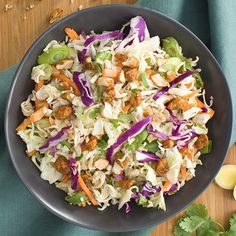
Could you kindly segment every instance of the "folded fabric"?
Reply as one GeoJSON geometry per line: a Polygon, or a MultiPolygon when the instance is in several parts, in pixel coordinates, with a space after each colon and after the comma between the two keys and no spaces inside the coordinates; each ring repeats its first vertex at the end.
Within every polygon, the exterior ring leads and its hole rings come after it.
{"type": "MultiPolygon", "coordinates": [[[[0,196],[0,229],[1,235],[8,236],[26,236],[30,235],[39,236],[43,235],[56,236],[87,236],[107,236],[112,235],[116,236],[120,235],[125,236],[145,236],[152,230],[151,228],[140,231],[125,233],[107,233],[89,230],[68,223],[53,215],[47,210],[29,193],[21,182],[12,165],[7,151],[3,133],[0,137],[0,196]]],[[[208,2],[204,0],[140,0],[139,4],[162,12],[181,22],[196,34],[212,51],[217,58],[221,65],[229,83],[234,104],[234,108],[236,108],[236,98],[233,92],[236,92],[236,73],[233,68],[236,63],[235,51],[236,53],[236,45],[234,42],[236,34],[236,15],[233,13],[236,8],[236,2],[233,0],[224,1],[216,0],[209,0],[208,2]]],[[[7,95],[17,66],[13,66],[4,72],[0,73],[0,86],[1,90],[0,97],[0,110],[4,110],[7,95]]],[[[236,127],[234,123],[233,133],[232,140],[236,140],[236,127]]],[[[3,129],[3,112],[0,116],[1,131],[3,129]]]]}

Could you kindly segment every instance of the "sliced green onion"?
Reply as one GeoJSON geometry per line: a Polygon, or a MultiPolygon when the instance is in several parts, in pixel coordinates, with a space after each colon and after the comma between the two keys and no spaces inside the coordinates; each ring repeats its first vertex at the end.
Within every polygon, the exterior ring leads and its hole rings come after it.
{"type": "Polygon", "coordinates": [[[143,130],[140,134],[136,136],[134,142],[129,145],[127,145],[127,149],[130,151],[134,151],[143,146],[144,141],[145,141],[148,135],[148,132],[145,130],[143,130]]]}
{"type": "Polygon", "coordinates": [[[102,61],[109,60],[111,60],[112,56],[112,53],[107,51],[102,51],[104,52],[98,52],[95,57],[95,61],[99,60],[98,59],[102,61]]]}
{"type": "Polygon", "coordinates": [[[141,76],[142,85],[146,88],[148,87],[148,84],[146,74],[147,73],[143,72],[139,75],[141,76]]]}
{"type": "Polygon", "coordinates": [[[101,109],[97,107],[93,109],[89,114],[89,118],[91,119],[95,119],[96,118],[99,113],[100,115],[101,109]]]}
{"type": "Polygon", "coordinates": [[[205,147],[201,149],[200,150],[201,154],[207,154],[211,152],[212,146],[212,142],[213,141],[209,140],[208,145],[205,147]]]}
{"type": "Polygon", "coordinates": [[[118,128],[119,126],[119,120],[117,119],[111,119],[110,121],[112,124],[114,128],[118,128]]]}
{"type": "Polygon", "coordinates": [[[159,149],[158,142],[155,140],[154,139],[151,143],[147,143],[145,146],[145,150],[146,148],[149,152],[156,153],[159,149]]]}
{"type": "Polygon", "coordinates": [[[184,56],[182,54],[182,48],[180,47],[178,42],[175,38],[171,37],[166,37],[168,38],[163,39],[163,48],[166,53],[168,53],[170,57],[180,57],[184,56]]]}
{"type": "Polygon", "coordinates": [[[63,45],[59,47],[53,47],[49,48],[46,52],[43,52],[40,56],[39,54],[38,60],[38,64],[55,64],[59,61],[68,58],[70,54],[70,50],[67,46],[63,45]]]}
{"type": "Polygon", "coordinates": [[[87,201],[87,197],[84,193],[80,192],[76,192],[76,193],[70,196],[69,195],[65,197],[65,200],[74,205],[79,205],[84,202],[87,201]]]}
{"type": "Polygon", "coordinates": [[[124,123],[128,123],[132,118],[132,115],[130,114],[123,114],[119,115],[119,120],[124,123]]]}
{"type": "Polygon", "coordinates": [[[171,58],[167,58],[165,64],[163,64],[162,68],[167,71],[179,72],[177,71],[179,70],[182,65],[183,67],[183,63],[181,59],[177,57],[169,57],[171,58]]]}
{"type": "Polygon", "coordinates": [[[67,146],[69,148],[73,147],[71,146],[73,145],[66,140],[65,140],[60,143],[64,146],[67,146]]]}

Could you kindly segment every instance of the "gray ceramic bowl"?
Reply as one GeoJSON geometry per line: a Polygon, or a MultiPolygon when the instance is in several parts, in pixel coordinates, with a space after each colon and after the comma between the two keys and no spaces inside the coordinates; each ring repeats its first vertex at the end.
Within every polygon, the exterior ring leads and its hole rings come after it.
{"type": "Polygon", "coordinates": [[[58,216],[68,221],[87,228],[112,232],[137,230],[142,228],[160,223],[175,214],[196,198],[211,182],[221,166],[226,154],[230,138],[232,122],[232,109],[229,91],[225,78],[217,62],[209,51],[198,38],[182,25],[167,17],[155,11],[135,6],[123,5],[108,5],[86,9],[75,13],[63,19],[54,25],[38,38],[28,51],[21,62],[15,75],[14,81],[11,87],[6,110],[5,123],[6,140],[13,164],[18,174],[23,182],[29,190],[45,207],[58,216]],[[71,26],[80,32],[83,30],[87,33],[92,30],[99,32],[106,30],[113,30],[118,29],[131,18],[140,14],[146,21],[151,35],[158,35],[162,38],[168,36],[174,36],[180,43],[183,48],[184,54],[190,57],[200,56],[200,60],[199,64],[202,69],[202,74],[205,79],[205,85],[208,97],[211,94],[214,98],[214,108],[216,111],[214,118],[209,125],[209,131],[210,137],[213,141],[213,148],[212,153],[203,157],[203,166],[199,166],[196,171],[196,177],[187,183],[177,194],[166,198],[167,211],[162,211],[155,209],[147,209],[136,206],[132,206],[132,212],[126,215],[123,211],[118,211],[116,206],[109,207],[103,212],[99,211],[94,207],[81,208],[69,205],[64,199],[64,193],[40,178],[39,172],[29,159],[24,156],[25,145],[16,134],[15,129],[23,118],[20,109],[20,104],[33,89],[33,83],[30,79],[31,68],[36,64],[37,57],[48,42],[54,39],[60,40],[64,40],[64,27],[71,26]]]}

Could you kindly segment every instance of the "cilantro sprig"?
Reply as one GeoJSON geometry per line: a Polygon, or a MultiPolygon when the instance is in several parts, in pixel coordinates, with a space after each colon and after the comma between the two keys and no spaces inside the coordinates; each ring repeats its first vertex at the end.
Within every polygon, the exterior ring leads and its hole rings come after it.
{"type": "Polygon", "coordinates": [[[191,204],[186,210],[186,215],[180,218],[176,223],[174,227],[173,232],[175,236],[230,236],[236,236],[236,214],[233,215],[230,220],[230,226],[228,230],[225,230],[223,226],[221,224],[209,217],[207,209],[203,204],[191,204]]]}

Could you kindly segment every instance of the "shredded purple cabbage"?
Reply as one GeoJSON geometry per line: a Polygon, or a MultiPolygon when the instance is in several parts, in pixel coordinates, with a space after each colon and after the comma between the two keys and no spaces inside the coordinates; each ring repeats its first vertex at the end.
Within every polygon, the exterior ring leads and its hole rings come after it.
{"type": "Polygon", "coordinates": [[[113,177],[117,180],[123,180],[125,178],[125,174],[121,173],[123,174],[114,174],[113,177]]]}
{"type": "Polygon", "coordinates": [[[117,39],[122,39],[123,35],[120,31],[116,30],[118,31],[114,31],[109,33],[105,33],[98,35],[93,35],[87,39],[86,40],[84,43],[85,48],[86,47],[88,46],[95,41],[96,41],[100,40],[98,41],[114,38],[112,39],[119,40],[117,39]]]}
{"type": "Polygon", "coordinates": [[[126,214],[130,212],[131,210],[131,209],[130,205],[127,201],[124,206],[125,206],[125,212],[126,214]]]}
{"type": "Polygon", "coordinates": [[[164,192],[164,195],[168,195],[168,194],[172,193],[177,190],[178,184],[176,183],[177,184],[173,184],[170,188],[169,190],[164,192]]]}
{"type": "Polygon", "coordinates": [[[201,108],[204,113],[207,112],[208,112],[208,108],[204,107],[202,108],[201,108]]]}
{"type": "Polygon", "coordinates": [[[145,40],[146,39],[150,38],[150,34],[149,34],[147,26],[145,20],[140,16],[136,16],[130,20],[130,30],[127,36],[125,37],[117,48],[116,50],[118,51],[122,50],[127,46],[131,44],[135,38],[139,38],[137,39],[141,42],[145,40]]]}
{"type": "Polygon", "coordinates": [[[136,136],[143,131],[146,127],[151,121],[152,120],[152,116],[149,116],[144,119],[138,122],[119,136],[116,142],[107,149],[106,157],[109,162],[112,163],[113,163],[113,156],[128,139],[136,136]]]}
{"type": "Polygon", "coordinates": [[[78,171],[76,163],[76,159],[74,157],[70,157],[69,162],[69,167],[72,179],[71,188],[74,190],[76,190],[78,186],[78,171]]]}
{"type": "Polygon", "coordinates": [[[177,146],[181,148],[185,147],[189,144],[192,139],[198,136],[199,135],[195,132],[191,130],[186,130],[185,132],[178,136],[174,136],[170,138],[176,141],[177,141],[177,146]]]}
{"type": "Polygon", "coordinates": [[[81,95],[81,99],[84,105],[88,106],[87,107],[91,106],[94,102],[91,90],[90,85],[85,73],[75,71],[73,74],[73,80],[74,82],[77,86],[79,90],[81,95]]]}
{"type": "Polygon", "coordinates": [[[45,144],[40,147],[39,148],[40,151],[46,151],[55,146],[60,142],[66,140],[67,138],[67,131],[71,130],[72,129],[72,125],[70,125],[68,126],[63,128],[54,136],[52,136],[47,139],[45,144]]]}
{"type": "Polygon", "coordinates": [[[87,49],[85,48],[80,52],[78,54],[78,58],[79,62],[83,64],[85,61],[86,56],[87,52],[87,49]]]}
{"type": "Polygon", "coordinates": [[[172,81],[170,82],[168,86],[164,87],[156,93],[153,97],[154,100],[156,100],[162,96],[163,94],[167,93],[169,89],[186,78],[194,74],[195,73],[189,70],[186,71],[186,72],[182,74],[172,81]]]}
{"type": "Polygon", "coordinates": [[[147,197],[161,191],[161,188],[158,186],[152,186],[151,183],[147,182],[145,183],[143,183],[142,188],[140,192],[140,196],[141,195],[145,197],[147,197]]]}
{"type": "Polygon", "coordinates": [[[160,139],[165,140],[166,140],[170,138],[166,135],[156,130],[155,131],[153,127],[150,123],[147,127],[147,129],[148,133],[149,133],[160,139]]]}
{"type": "Polygon", "coordinates": [[[137,152],[136,150],[136,160],[141,163],[150,162],[148,161],[155,162],[156,162],[160,160],[160,156],[159,158],[156,154],[146,151],[142,150],[138,150],[137,152]]]}

